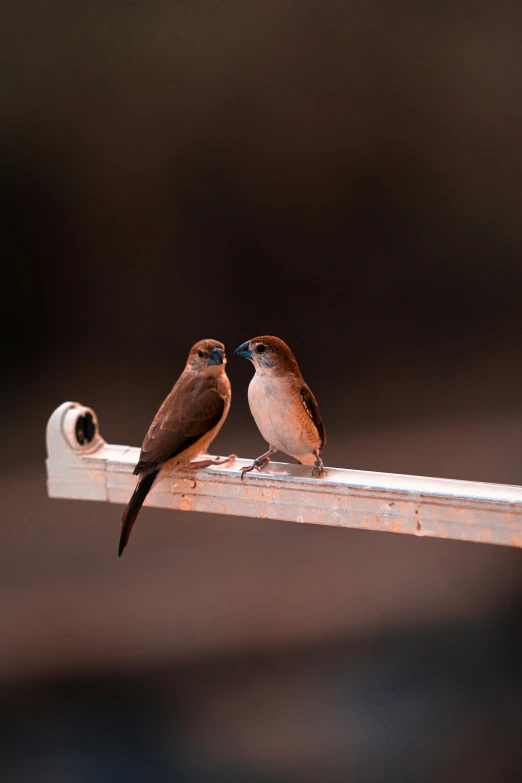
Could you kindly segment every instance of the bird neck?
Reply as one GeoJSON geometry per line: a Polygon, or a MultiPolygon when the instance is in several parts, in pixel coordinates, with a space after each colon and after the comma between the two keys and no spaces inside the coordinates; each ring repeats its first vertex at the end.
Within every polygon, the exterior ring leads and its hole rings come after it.
{"type": "Polygon", "coordinates": [[[223,364],[215,365],[211,365],[204,368],[201,374],[206,377],[212,377],[221,376],[225,374],[225,369],[226,361],[224,361],[223,364]]]}

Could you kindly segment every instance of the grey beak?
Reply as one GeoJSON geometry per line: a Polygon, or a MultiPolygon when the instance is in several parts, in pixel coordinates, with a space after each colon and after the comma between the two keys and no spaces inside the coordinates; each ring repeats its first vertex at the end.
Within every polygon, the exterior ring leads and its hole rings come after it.
{"type": "Polygon", "coordinates": [[[210,352],[210,356],[208,361],[207,366],[219,365],[223,364],[224,354],[224,350],[217,348],[215,348],[210,352]]]}
{"type": "Polygon", "coordinates": [[[252,360],[252,355],[249,348],[250,341],[246,341],[235,350],[234,353],[244,358],[252,360]]]}

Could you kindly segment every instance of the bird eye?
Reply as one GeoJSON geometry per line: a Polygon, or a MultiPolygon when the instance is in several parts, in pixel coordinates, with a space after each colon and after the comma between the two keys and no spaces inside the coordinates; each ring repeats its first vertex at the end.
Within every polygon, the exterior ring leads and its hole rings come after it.
{"type": "Polygon", "coordinates": [[[198,356],[201,358],[205,357],[204,356],[204,354],[202,350],[200,350],[202,349],[198,350],[198,356]]]}
{"type": "Polygon", "coordinates": [[[258,344],[256,348],[256,351],[259,353],[266,351],[266,345],[264,344],[258,344]]]}

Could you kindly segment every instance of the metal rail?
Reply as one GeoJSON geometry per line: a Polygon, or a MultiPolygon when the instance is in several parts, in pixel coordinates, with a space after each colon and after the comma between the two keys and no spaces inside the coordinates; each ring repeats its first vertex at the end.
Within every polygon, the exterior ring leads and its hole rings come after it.
{"type": "MultiPolygon", "coordinates": [[[[156,483],[145,505],[189,511],[196,511],[345,527],[522,547],[522,487],[329,468],[327,477],[321,480],[310,477],[310,467],[273,462],[261,473],[251,472],[241,482],[239,469],[250,461],[239,459],[233,463],[188,473],[172,473],[156,483]]],[[[99,433],[97,418],[93,410],[72,402],[65,402],[53,412],[47,426],[47,483],[49,497],[127,503],[136,480],[132,473],[140,449],[106,443],[99,433]]]]}

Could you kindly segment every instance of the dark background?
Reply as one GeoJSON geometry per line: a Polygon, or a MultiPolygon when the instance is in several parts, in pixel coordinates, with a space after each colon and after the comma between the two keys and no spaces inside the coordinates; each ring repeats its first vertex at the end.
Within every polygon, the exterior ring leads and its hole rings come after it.
{"type": "Polygon", "coordinates": [[[521,780],[522,553],[516,549],[146,509],[123,558],[117,559],[120,507],[46,499],[43,428],[55,406],[70,398],[94,407],[108,442],[139,444],[157,407],[182,369],[190,345],[209,336],[227,344],[234,404],[215,451],[254,457],[264,449],[245,401],[251,367],[231,355],[237,345],[256,334],[275,333],[290,343],[321,406],[329,437],[324,461],[345,467],[518,484],[522,475],[521,289],[522,285],[522,5],[514,2],[365,2],[123,2],[4,0],[2,10],[0,149],[3,271],[1,294],[3,390],[2,505],[0,563],[0,773],[10,783],[177,780],[270,783],[302,781],[492,782],[521,780]]]}

